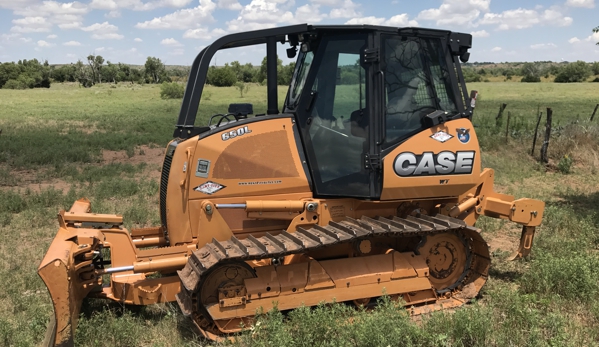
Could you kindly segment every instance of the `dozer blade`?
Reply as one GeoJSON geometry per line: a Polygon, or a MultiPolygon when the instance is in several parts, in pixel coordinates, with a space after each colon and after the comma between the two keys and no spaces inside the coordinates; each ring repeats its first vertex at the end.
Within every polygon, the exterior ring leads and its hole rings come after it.
{"type": "MultiPolygon", "coordinates": [[[[93,264],[93,258],[98,249],[99,237],[96,231],[89,229],[78,229],[67,227],[64,216],[66,212],[60,211],[58,219],[61,226],[50,247],[38,269],[38,273],[44,282],[50,294],[54,310],[54,314],[50,321],[43,346],[74,346],[73,338],[83,300],[93,288],[101,286],[101,278],[97,276],[93,264]]],[[[84,201],[79,199],[67,213],[76,213],[85,206],[84,201]]]]}

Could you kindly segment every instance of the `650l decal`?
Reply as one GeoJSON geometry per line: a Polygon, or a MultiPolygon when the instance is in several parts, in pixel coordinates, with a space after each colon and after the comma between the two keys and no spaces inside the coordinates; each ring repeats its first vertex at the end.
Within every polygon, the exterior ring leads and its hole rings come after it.
{"type": "Polygon", "coordinates": [[[402,177],[419,176],[444,175],[471,174],[475,155],[475,151],[459,151],[455,152],[447,151],[443,151],[435,155],[433,152],[426,152],[420,155],[409,152],[403,152],[397,156],[394,162],[394,170],[397,175],[402,177]]]}

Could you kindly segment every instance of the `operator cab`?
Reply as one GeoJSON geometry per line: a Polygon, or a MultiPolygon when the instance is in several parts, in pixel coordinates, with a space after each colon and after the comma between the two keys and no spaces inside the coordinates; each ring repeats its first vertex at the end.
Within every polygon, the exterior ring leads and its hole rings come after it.
{"type": "MultiPolygon", "coordinates": [[[[417,133],[447,120],[472,116],[458,59],[467,62],[472,35],[429,29],[384,27],[367,25],[351,26],[319,26],[298,25],[225,36],[203,50],[193,64],[180,115],[175,137],[188,138],[199,133],[217,131],[212,121],[212,127],[193,127],[210,59],[220,49],[267,43],[267,117],[293,116],[298,125],[299,135],[309,169],[314,195],[320,197],[352,197],[372,199],[380,198],[382,187],[381,159],[406,139],[417,133]],[[277,89],[276,42],[289,43],[288,56],[293,57],[298,49],[296,66],[282,112],[278,110],[277,89]]],[[[246,120],[236,117],[219,120],[216,127],[227,126],[246,120]]]]}
{"type": "Polygon", "coordinates": [[[464,102],[458,98],[460,92],[452,78],[457,81],[454,66],[448,45],[449,33],[444,31],[396,30],[372,30],[356,29],[339,31],[329,30],[303,36],[295,74],[286,98],[284,113],[290,112],[296,115],[309,161],[316,192],[322,196],[351,196],[375,199],[380,191],[380,176],[376,171],[376,159],[407,138],[435,124],[427,116],[436,112],[446,118],[463,115],[466,110],[464,102]]]}

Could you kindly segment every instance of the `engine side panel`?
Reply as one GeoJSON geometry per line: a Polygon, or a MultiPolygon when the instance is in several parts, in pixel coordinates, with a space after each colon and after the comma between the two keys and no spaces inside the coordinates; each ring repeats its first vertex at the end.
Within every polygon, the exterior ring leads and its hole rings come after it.
{"type": "Polygon", "coordinates": [[[462,194],[475,186],[480,181],[481,164],[479,144],[471,122],[467,119],[459,119],[444,123],[421,132],[415,135],[397,147],[383,158],[383,188],[380,200],[407,199],[420,199],[424,198],[457,196],[462,194]]]}
{"type": "Polygon", "coordinates": [[[264,118],[263,120],[250,122],[239,122],[238,126],[230,127],[199,140],[195,149],[193,158],[189,164],[189,200],[222,198],[227,197],[247,197],[280,194],[302,193],[311,192],[295,139],[296,124],[289,118],[264,118]]]}

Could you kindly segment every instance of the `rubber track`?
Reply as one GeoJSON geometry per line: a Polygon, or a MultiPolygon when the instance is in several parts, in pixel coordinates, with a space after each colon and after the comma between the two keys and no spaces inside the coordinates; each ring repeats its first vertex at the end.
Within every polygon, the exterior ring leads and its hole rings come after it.
{"type": "Polygon", "coordinates": [[[177,294],[177,301],[183,313],[192,318],[198,327],[206,326],[207,312],[199,312],[199,286],[207,272],[219,265],[236,261],[244,261],[277,258],[289,255],[303,253],[342,243],[347,243],[379,236],[392,237],[401,237],[424,236],[456,231],[465,238],[468,244],[470,261],[460,280],[461,284],[451,287],[456,287],[476,281],[481,284],[477,286],[479,291],[487,277],[490,259],[487,245],[479,234],[477,229],[469,226],[464,221],[443,215],[430,216],[422,215],[418,217],[409,216],[405,218],[394,217],[390,219],[379,217],[375,219],[363,215],[359,220],[348,217],[339,222],[332,222],[326,227],[315,225],[308,229],[299,227],[295,233],[283,232],[275,236],[268,233],[264,236],[257,238],[251,235],[241,241],[233,236],[227,241],[218,241],[214,239],[191,255],[185,267],[177,272],[182,282],[181,292],[177,294]]]}

